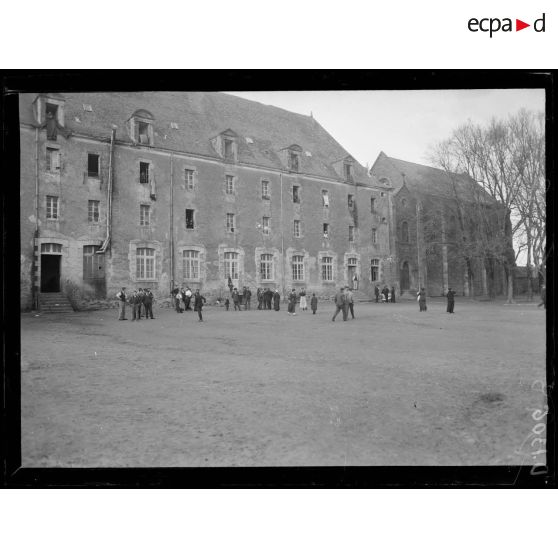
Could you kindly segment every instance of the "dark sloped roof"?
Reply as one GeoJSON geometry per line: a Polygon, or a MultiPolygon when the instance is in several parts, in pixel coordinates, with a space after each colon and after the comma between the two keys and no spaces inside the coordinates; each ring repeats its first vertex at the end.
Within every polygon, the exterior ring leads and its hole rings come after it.
{"type": "MultiPolygon", "coordinates": [[[[332,165],[349,154],[314,118],[227,94],[211,92],[107,92],[101,93],[64,93],[65,102],[65,126],[74,132],[109,138],[113,124],[117,126],[116,140],[129,141],[126,122],[137,110],[145,110],[153,114],[154,146],[213,157],[217,156],[210,140],[228,129],[238,134],[238,158],[240,162],[257,164],[284,169],[279,156],[280,151],[294,144],[302,146],[302,172],[343,181],[332,165]],[[92,112],[85,111],[83,105],[91,105],[92,112]],[[178,128],[171,128],[171,122],[177,124],[178,128]],[[252,143],[247,142],[246,137],[251,138],[252,143]]],[[[36,98],[36,94],[21,94],[20,99],[20,117],[23,122],[33,123],[32,101],[36,98]]],[[[356,182],[377,186],[376,180],[368,176],[365,168],[355,161],[354,175],[356,182]]]]}
{"type": "Polygon", "coordinates": [[[472,201],[483,201],[487,203],[496,203],[495,199],[491,196],[469,175],[465,173],[461,174],[451,173],[437,168],[397,159],[383,154],[390,162],[405,178],[405,183],[411,193],[419,195],[429,195],[453,198],[457,195],[461,199],[472,201]]]}

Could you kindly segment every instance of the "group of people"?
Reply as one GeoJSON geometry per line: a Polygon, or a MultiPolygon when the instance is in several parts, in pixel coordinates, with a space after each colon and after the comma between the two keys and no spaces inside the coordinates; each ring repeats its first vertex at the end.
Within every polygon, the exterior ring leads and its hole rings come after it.
{"type": "Polygon", "coordinates": [[[353,320],[355,318],[354,313],[354,301],[352,289],[348,287],[341,287],[339,291],[334,297],[334,301],[336,309],[332,319],[334,321],[338,314],[342,311],[343,321],[348,321],[348,315],[349,311],[353,320]]]}
{"type": "Polygon", "coordinates": [[[120,312],[119,313],[119,320],[127,320],[125,313],[126,304],[130,304],[132,307],[132,321],[139,320],[143,317],[154,319],[152,308],[154,295],[148,288],[140,288],[134,291],[129,295],[126,294],[126,287],[122,287],[120,291],[116,296],[119,301],[120,312]]]}
{"type": "MultiPolygon", "coordinates": [[[[455,296],[456,292],[450,286],[446,295],[447,301],[447,305],[446,312],[453,314],[455,305],[455,296]]],[[[421,287],[417,295],[417,300],[419,304],[419,312],[427,311],[426,298],[426,292],[424,288],[425,287],[421,287]]]]}
{"type": "Polygon", "coordinates": [[[377,304],[380,300],[380,294],[381,296],[382,302],[389,302],[394,303],[396,302],[395,291],[394,285],[390,288],[386,285],[384,285],[384,288],[380,291],[379,285],[375,285],[374,290],[375,297],[375,301],[377,304]]]}
{"type": "Polygon", "coordinates": [[[174,299],[176,313],[180,313],[191,310],[190,304],[193,295],[191,290],[189,286],[186,286],[186,288],[182,287],[182,288],[175,287],[171,292],[174,299]],[[184,307],[182,309],[181,303],[184,307]]]}

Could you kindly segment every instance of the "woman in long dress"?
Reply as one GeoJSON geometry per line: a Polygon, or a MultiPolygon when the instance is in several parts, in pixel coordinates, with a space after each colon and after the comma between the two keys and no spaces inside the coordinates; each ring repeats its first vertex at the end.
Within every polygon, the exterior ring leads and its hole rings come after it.
{"type": "Polygon", "coordinates": [[[300,296],[299,305],[300,310],[305,311],[307,310],[307,306],[306,293],[304,289],[303,288],[300,292],[300,296]]]}
{"type": "Polygon", "coordinates": [[[421,288],[418,297],[419,305],[419,309],[422,313],[422,311],[427,311],[426,300],[426,293],[424,288],[421,288]]]}

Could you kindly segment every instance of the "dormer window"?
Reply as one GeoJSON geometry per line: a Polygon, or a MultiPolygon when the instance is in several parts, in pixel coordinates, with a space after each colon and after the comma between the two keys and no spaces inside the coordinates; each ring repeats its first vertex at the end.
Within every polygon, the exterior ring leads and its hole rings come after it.
{"type": "Polygon", "coordinates": [[[70,136],[71,132],[65,128],[64,117],[64,107],[65,101],[62,96],[54,95],[39,95],[35,100],[33,104],[34,115],[37,122],[41,128],[46,128],[47,139],[53,141],[57,141],[58,132],[66,138],[70,136]]]}
{"type": "Polygon", "coordinates": [[[344,172],[345,180],[349,182],[353,182],[353,166],[350,162],[345,162],[344,165],[344,172]]]}
{"type": "Polygon", "coordinates": [[[130,136],[133,142],[138,144],[152,146],[154,145],[153,123],[154,119],[152,113],[142,109],[134,113],[128,122],[129,124],[129,128],[130,136]]]}
{"type": "Polygon", "coordinates": [[[300,161],[299,154],[295,152],[291,151],[290,153],[289,151],[289,169],[295,172],[299,172],[300,166],[300,161]]]}
{"type": "Polygon", "coordinates": [[[223,154],[224,158],[229,159],[234,157],[234,143],[232,139],[225,138],[223,141],[223,154]]]}
{"type": "Polygon", "coordinates": [[[223,132],[211,140],[211,142],[216,152],[223,158],[228,161],[236,161],[238,154],[237,135],[232,129],[228,129],[223,132]]]}

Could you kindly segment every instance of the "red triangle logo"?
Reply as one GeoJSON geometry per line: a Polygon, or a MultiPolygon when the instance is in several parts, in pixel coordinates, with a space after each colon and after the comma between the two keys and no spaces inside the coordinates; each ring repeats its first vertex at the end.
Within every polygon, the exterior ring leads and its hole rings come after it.
{"type": "Polygon", "coordinates": [[[530,24],[524,22],[518,19],[516,19],[516,31],[519,31],[526,28],[530,26],[530,24]]]}

